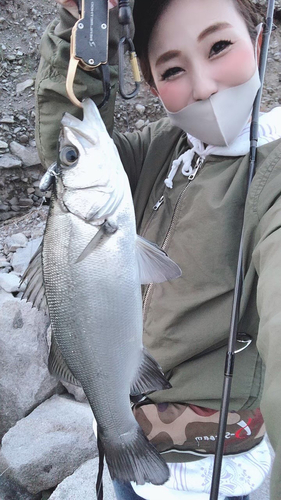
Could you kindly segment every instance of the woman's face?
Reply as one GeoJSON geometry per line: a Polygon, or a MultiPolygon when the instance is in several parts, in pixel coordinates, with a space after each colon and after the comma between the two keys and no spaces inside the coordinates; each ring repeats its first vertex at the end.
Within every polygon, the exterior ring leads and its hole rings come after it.
{"type": "Polygon", "coordinates": [[[149,61],[157,91],[168,111],[175,112],[199,100],[205,100],[220,90],[239,85],[249,80],[254,73],[256,66],[254,47],[244,20],[236,9],[231,0],[172,0],[159,18],[152,32],[149,44],[149,61]]]}

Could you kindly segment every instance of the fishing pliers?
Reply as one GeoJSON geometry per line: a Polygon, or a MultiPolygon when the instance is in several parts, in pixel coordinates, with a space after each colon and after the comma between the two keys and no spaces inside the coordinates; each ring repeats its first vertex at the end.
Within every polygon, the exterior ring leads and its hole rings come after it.
{"type": "MultiPolygon", "coordinates": [[[[70,48],[70,59],[66,81],[66,88],[68,96],[72,103],[78,107],[82,107],[82,105],[75,95],[73,88],[74,81],[78,65],[84,70],[91,71],[99,67],[102,73],[103,91],[104,93],[102,102],[97,106],[100,108],[107,102],[110,96],[110,73],[108,63],[108,25],[109,17],[108,0],[76,0],[80,17],[75,24],[72,30],[70,48]]],[[[119,88],[121,96],[126,99],[130,99],[137,94],[141,80],[137,62],[133,43],[129,31],[129,25],[131,21],[131,12],[129,0],[119,0],[119,23],[123,26],[124,34],[119,42],[119,88]],[[130,93],[126,93],[124,86],[124,50],[129,47],[130,58],[134,81],[135,81],[135,89],[130,93]]]]}

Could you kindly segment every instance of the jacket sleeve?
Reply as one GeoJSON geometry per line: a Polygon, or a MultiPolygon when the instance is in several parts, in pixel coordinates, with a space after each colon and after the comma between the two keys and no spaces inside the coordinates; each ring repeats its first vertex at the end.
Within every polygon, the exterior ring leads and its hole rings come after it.
{"type": "MultiPolygon", "coordinates": [[[[62,115],[66,111],[82,119],[82,110],[73,105],[68,98],[66,91],[66,78],[70,54],[70,40],[71,30],[76,19],[64,9],[60,7],[60,21],[54,20],[46,30],[41,41],[41,58],[36,80],[36,141],[42,164],[46,169],[57,157],[57,142],[62,115]]],[[[111,87],[112,87],[110,99],[106,105],[102,107],[101,114],[110,134],[112,134],[113,126],[114,109],[117,87],[117,75],[118,71],[117,60],[117,49],[120,33],[117,12],[117,8],[112,8],[110,12],[109,30],[110,34],[109,45],[109,56],[111,87]]],[[[74,84],[74,91],[79,101],[90,96],[97,104],[103,100],[103,87],[99,68],[88,73],[78,67],[74,84]]]]}
{"type": "MultiPolygon", "coordinates": [[[[64,9],[60,8],[60,20],[53,21],[46,30],[41,41],[41,58],[36,80],[36,142],[42,165],[46,168],[57,159],[57,146],[61,119],[64,112],[68,112],[82,119],[82,110],[73,105],[68,98],[66,91],[66,78],[70,54],[70,39],[71,31],[76,19],[64,9]]],[[[111,88],[110,100],[100,110],[104,122],[117,147],[125,170],[128,176],[133,193],[134,192],[151,140],[151,127],[145,127],[143,131],[134,133],[122,134],[115,130],[113,135],[114,110],[116,95],[118,88],[118,44],[121,34],[117,14],[117,8],[112,8],[110,12],[109,33],[109,57],[111,88]]],[[[88,72],[78,68],[75,80],[75,95],[81,100],[89,96],[97,103],[101,102],[103,97],[103,88],[99,70],[88,72]]],[[[131,26],[131,35],[133,32],[133,26],[131,26]]]]}
{"type": "Polygon", "coordinates": [[[263,198],[273,200],[271,204],[261,217],[258,228],[258,241],[253,254],[253,260],[258,276],[257,303],[260,320],[258,339],[258,349],[265,364],[265,381],[261,405],[261,410],[263,414],[268,435],[276,455],[271,476],[271,500],[280,500],[281,496],[281,429],[280,425],[281,411],[281,198],[280,194],[281,166],[279,159],[279,165],[273,170],[277,170],[277,175],[272,176],[265,189],[268,193],[263,193],[263,198]]]}

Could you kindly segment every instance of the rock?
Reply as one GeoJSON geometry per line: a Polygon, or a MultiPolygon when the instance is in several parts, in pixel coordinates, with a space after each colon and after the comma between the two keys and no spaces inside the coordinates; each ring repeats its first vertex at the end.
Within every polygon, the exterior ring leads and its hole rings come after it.
{"type": "Polygon", "coordinates": [[[0,204],[0,211],[5,212],[9,211],[9,206],[5,204],[0,204]]]}
{"type": "Polygon", "coordinates": [[[11,293],[19,291],[20,285],[20,278],[15,274],[11,272],[7,274],[3,273],[0,274],[0,287],[7,292],[11,293]]]}
{"type": "Polygon", "coordinates": [[[5,221],[15,216],[16,215],[12,212],[3,212],[5,213],[1,213],[0,216],[0,221],[5,221]]]}
{"type": "Polygon", "coordinates": [[[34,255],[38,248],[42,240],[42,236],[41,238],[34,239],[28,242],[27,246],[24,248],[19,248],[13,255],[11,260],[11,264],[15,272],[22,276],[26,269],[33,255],[34,255]]]}
{"type": "Polygon", "coordinates": [[[55,395],[43,403],[25,418],[21,420],[3,436],[0,457],[8,466],[7,475],[14,478],[22,486],[34,494],[53,487],[75,471],[81,464],[97,455],[96,443],[92,426],[93,416],[89,405],[85,403],[79,403],[70,398],[55,395]]]}
{"type": "Polygon", "coordinates": [[[14,481],[8,478],[6,478],[4,474],[0,472],[0,500],[40,500],[42,495],[35,495],[31,494],[14,481]]]}
{"type": "Polygon", "coordinates": [[[145,113],[145,109],[146,109],[144,105],[138,104],[136,104],[135,107],[136,111],[140,114],[143,115],[145,113]]]}
{"type": "Polygon", "coordinates": [[[4,243],[6,245],[8,252],[13,252],[20,248],[26,247],[28,241],[26,237],[23,233],[15,233],[5,238],[4,243]]]}
{"type": "Polygon", "coordinates": [[[44,400],[54,393],[58,384],[56,379],[50,376],[47,366],[48,356],[48,348],[46,335],[48,320],[44,314],[31,307],[31,304],[21,301],[10,294],[10,300],[1,292],[2,300],[0,320],[0,371],[1,375],[0,394],[0,438],[20,419],[24,417],[44,400]]]}
{"type": "Polygon", "coordinates": [[[10,264],[6,259],[5,257],[1,257],[0,255],[0,268],[9,267],[10,265],[10,264]]]}
{"type": "Polygon", "coordinates": [[[141,119],[139,120],[137,120],[136,124],[135,122],[135,127],[139,130],[144,127],[145,123],[145,121],[141,119]]]}
{"type": "Polygon", "coordinates": [[[18,158],[14,156],[9,153],[8,153],[0,157],[0,169],[3,168],[10,168],[19,167],[22,165],[22,161],[18,158]]]}
{"type": "Polygon", "coordinates": [[[0,149],[4,149],[8,148],[8,144],[4,141],[0,140],[0,149]]]}
{"type": "Polygon", "coordinates": [[[27,198],[20,198],[19,201],[19,206],[24,207],[32,207],[33,205],[33,201],[31,199],[27,198]]]}
{"type": "MultiPolygon", "coordinates": [[[[98,457],[91,460],[89,460],[82,465],[70,476],[65,479],[55,490],[51,495],[49,500],[74,500],[95,499],[95,487],[98,471],[98,457]]],[[[105,467],[103,479],[104,495],[104,500],[115,500],[115,495],[111,479],[106,465],[105,467]]]]}
{"type": "Polygon", "coordinates": [[[19,157],[22,161],[24,166],[30,167],[31,166],[38,165],[40,164],[40,160],[36,148],[27,147],[20,144],[13,140],[10,144],[10,149],[13,154],[19,157]]]}
{"type": "Polygon", "coordinates": [[[22,134],[19,138],[20,143],[24,144],[28,143],[29,139],[29,136],[25,134],[22,134]]]}
{"type": "Polygon", "coordinates": [[[68,393],[74,396],[75,400],[79,402],[83,402],[87,401],[87,399],[83,389],[81,388],[83,387],[76,386],[70,383],[63,381],[62,380],[62,385],[67,389],[68,393]]]}
{"type": "Polygon", "coordinates": [[[7,200],[10,205],[17,205],[18,203],[18,198],[15,196],[14,196],[9,200],[7,200]]]}
{"type": "Polygon", "coordinates": [[[17,95],[18,95],[24,92],[24,90],[28,88],[33,86],[34,84],[34,80],[32,79],[28,79],[24,81],[18,84],[17,83],[16,90],[17,95]]]}
{"type": "MultiPolygon", "coordinates": [[[[14,122],[14,116],[5,116],[0,119],[0,123],[9,124],[13,124],[14,122]]],[[[10,56],[7,56],[7,60],[8,58],[10,56]]]]}
{"type": "Polygon", "coordinates": [[[13,211],[17,212],[20,211],[20,207],[17,205],[11,205],[12,212],[13,211]]]}
{"type": "Polygon", "coordinates": [[[0,288],[0,307],[2,307],[2,304],[6,301],[8,301],[13,300],[13,296],[11,296],[11,294],[0,288]]]}

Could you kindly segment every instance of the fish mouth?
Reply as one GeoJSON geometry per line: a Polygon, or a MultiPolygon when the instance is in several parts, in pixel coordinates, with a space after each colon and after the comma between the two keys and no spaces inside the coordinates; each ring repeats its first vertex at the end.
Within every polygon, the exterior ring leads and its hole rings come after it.
{"type": "Polygon", "coordinates": [[[82,103],[84,115],[83,120],[80,119],[66,112],[63,116],[61,122],[62,128],[66,128],[70,129],[73,133],[81,138],[85,139],[93,145],[96,145],[98,141],[100,133],[107,132],[104,124],[97,107],[93,101],[89,98],[83,101],[82,103]]]}
{"type": "Polygon", "coordinates": [[[72,116],[67,113],[66,112],[61,122],[62,126],[62,136],[63,140],[72,140],[68,136],[70,131],[80,143],[81,139],[85,139],[93,146],[97,145],[98,141],[98,137],[94,130],[90,131],[82,128],[83,123],[84,122],[72,116]],[[75,124],[73,117],[79,123],[75,124]]]}

